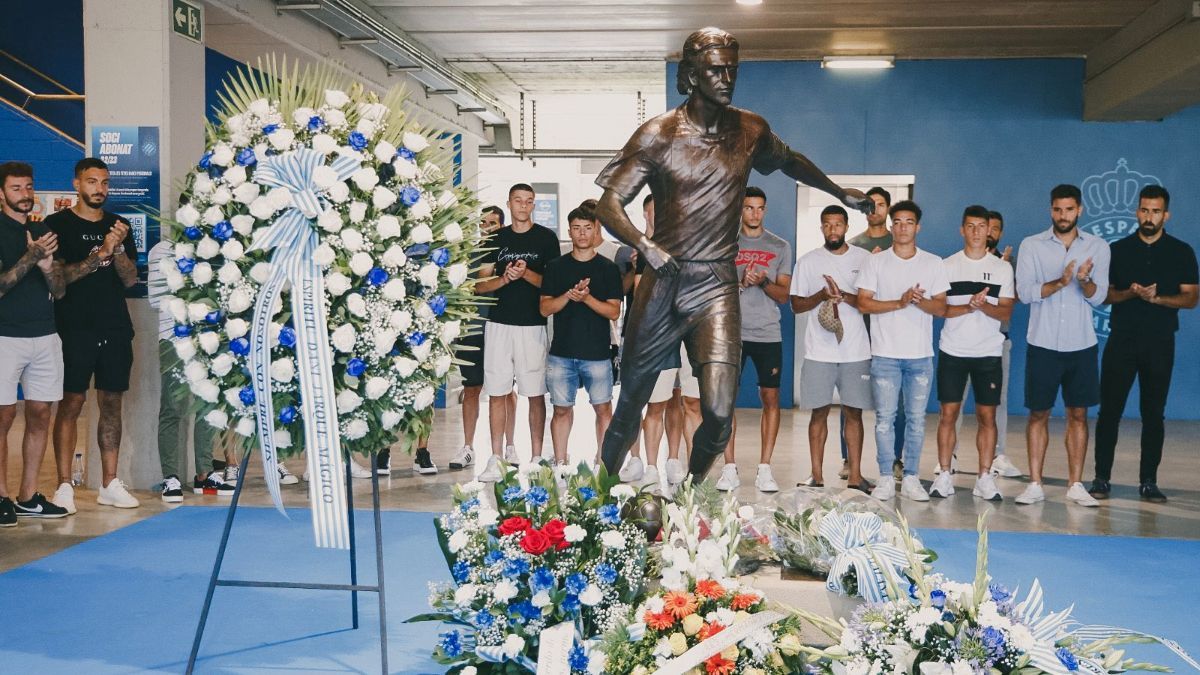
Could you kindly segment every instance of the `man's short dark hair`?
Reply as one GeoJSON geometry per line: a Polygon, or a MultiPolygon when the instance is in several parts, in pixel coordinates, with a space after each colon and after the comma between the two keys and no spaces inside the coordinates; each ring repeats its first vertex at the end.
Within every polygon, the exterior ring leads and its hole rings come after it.
{"type": "Polygon", "coordinates": [[[892,202],[892,197],[889,191],[881,187],[876,186],[871,188],[865,193],[868,198],[875,194],[880,195],[884,200],[886,206],[890,206],[892,202]]]}
{"type": "Polygon", "coordinates": [[[643,200],[642,207],[644,210],[650,204],[654,203],[654,199],[653,194],[647,194],[643,200]]]}
{"type": "Polygon", "coordinates": [[[917,222],[920,223],[923,211],[913,200],[902,200],[889,208],[889,216],[894,218],[898,212],[905,211],[913,213],[917,222]]]}
{"type": "Polygon", "coordinates": [[[508,197],[511,198],[514,192],[520,191],[524,191],[532,193],[536,195],[535,191],[531,185],[524,183],[518,183],[511,186],[508,192],[508,197]]]}
{"type": "Polygon", "coordinates": [[[1004,223],[1004,219],[1002,213],[998,211],[992,210],[988,212],[988,220],[997,220],[1001,224],[1001,228],[1003,229],[1004,223]]]}
{"type": "Polygon", "coordinates": [[[1051,194],[1051,202],[1069,198],[1074,200],[1077,205],[1082,204],[1082,197],[1080,189],[1077,186],[1068,184],[1060,184],[1052,189],[1051,194]]]}
{"type": "Polygon", "coordinates": [[[761,188],[754,186],[748,186],[745,191],[744,198],[761,198],[765,204],[767,200],[765,192],[761,188]]]}
{"type": "Polygon", "coordinates": [[[986,222],[989,217],[989,212],[987,208],[981,205],[969,205],[963,210],[962,221],[964,224],[968,218],[980,218],[986,222]]]}
{"type": "Polygon", "coordinates": [[[598,204],[598,200],[593,198],[589,198],[582,201],[579,206],[593,211],[597,210],[598,204]]]}
{"type": "Polygon", "coordinates": [[[823,209],[820,215],[822,221],[828,215],[840,215],[847,224],[849,219],[847,210],[839,205],[836,204],[828,206],[823,209]]]}
{"type": "Polygon", "coordinates": [[[74,177],[79,178],[85,171],[93,169],[100,169],[105,171],[109,170],[108,165],[100,159],[93,157],[87,157],[80,160],[75,164],[74,171],[74,177]]]}
{"type": "Polygon", "coordinates": [[[596,219],[594,210],[589,209],[582,205],[581,205],[570,211],[567,217],[567,221],[568,225],[575,220],[583,220],[595,223],[596,219]]]}
{"type": "Polygon", "coordinates": [[[498,215],[500,224],[503,225],[505,222],[505,215],[503,210],[498,205],[490,205],[485,207],[481,211],[482,214],[492,213],[498,215]]]}
{"type": "Polygon", "coordinates": [[[1139,201],[1143,199],[1162,199],[1164,202],[1164,211],[1169,211],[1170,194],[1167,189],[1160,185],[1147,185],[1139,192],[1139,201]]]}
{"type": "Polygon", "coordinates": [[[23,162],[13,161],[0,164],[0,188],[4,185],[9,177],[24,178],[33,178],[33,169],[31,165],[23,162]]]}

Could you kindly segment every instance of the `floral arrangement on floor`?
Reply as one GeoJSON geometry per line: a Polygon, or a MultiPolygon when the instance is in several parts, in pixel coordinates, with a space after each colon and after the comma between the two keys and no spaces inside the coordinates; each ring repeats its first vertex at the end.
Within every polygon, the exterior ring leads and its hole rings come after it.
{"type": "Polygon", "coordinates": [[[836,643],[827,649],[801,648],[821,660],[815,664],[816,671],[830,675],[879,675],[885,673],[918,673],[922,675],[971,675],[980,673],[996,675],[1070,675],[1077,672],[1114,673],[1130,670],[1167,671],[1163,667],[1127,659],[1117,645],[1153,641],[1151,637],[1128,631],[1116,632],[1098,639],[1082,639],[1086,633],[1070,622],[1071,608],[1057,613],[1044,611],[1041,587],[1036,580],[1023,601],[987,574],[987,532],[981,517],[975,580],[970,584],[956,582],[931,572],[903,518],[900,527],[913,582],[905,587],[889,585],[887,602],[859,607],[848,622],[838,622],[801,610],[792,610],[824,632],[836,643]]]}
{"type": "Polygon", "coordinates": [[[602,646],[610,673],[645,675],[658,671],[704,673],[708,675],[761,675],[799,672],[805,660],[800,648],[799,620],[769,610],[763,594],[735,579],[742,525],[737,501],[729,498],[720,511],[702,518],[701,500],[690,483],[685,483],[676,494],[676,502],[667,505],[663,532],[661,588],[636,608],[628,621],[617,625],[606,637],[602,646]]]}
{"type": "Polygon", "coordinates": [[[413,617],[410,621],[443,621],[454,627],[441,635],[433,656],[453,673],[530,673],[537,669],[541,632],[564,621],[574,625],[575,640],[567,655],[571,673],[598,673],[605,672],[604,656],[593,648],[597,637],[622,625],[631,608],[643,599],[647,559],[647,537],[633,521],[634,489],[602,470],[594,473],[585,465],[564,471],[565,484],[559,492],[552,468],[532,464],[528,471],[502,464],[505,476],[495,483],[493,496],[478,481],[455,487],[452,510],[435,521],[439,539],[454,582],[431,584],[430,604],[436,612],[413,617]]]}

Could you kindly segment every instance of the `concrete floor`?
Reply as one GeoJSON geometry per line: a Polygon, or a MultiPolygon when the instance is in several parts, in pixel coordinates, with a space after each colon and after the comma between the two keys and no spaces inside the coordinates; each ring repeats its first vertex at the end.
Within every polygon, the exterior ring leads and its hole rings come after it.
{"type": "MultiPolygon", "coordinates": [[[[954,497],[922,504],[896,499],[896,504],[916,527],[974,529],[978,514],[991,509],[990,526],[1002,530],[1200,539],[1200,492],[1195,483],[1200,474],[1200,422],[1168,422],[1160,485],[1171,501],[1160,506],[1139,501],[1136,490],[1138,422],[1125,421],[1116,463],[1113,498],[1093,510],[1065,502],[1066,459],[1062,444],[1064,421],[1051,420],[1051,443],[1046,465],[1047,502],[1020,507],[1012,500],[1024,487],[1025,479],[999,479],[1005,501],[997,506],[971,497],[976,465],[973,452],[961,453],[954,497]]],[[[123,510],[95,505],[95,490],[76,488],[77,515],[54,521],[21,520],[17,527],[0,530],[0,573],[170,509],[198,505],[216,506],[228,500],[193,495],[186,488],[184,504],[167,506],[151,491],[134,492],[143,502],[139,509],[123,510]]],[[[438,512],[448,506],[451,486],[470,479],[469,471],[449,472],[445,465],[464,440],[459,411],[439,411],[429,450],[443,472],[429,477],[413,475],[408,457],[393,457],[393,476],[381,481],[383,508],[438,512]]],[[[810,475],[805,411],[784,410],[773,465],[776,478],[785,490],[810,475]]],[[[738,410],[738,463],[742,484],[737,496],[746,504],[768,499],[752,486],[758,459],[758,410],[738,410]]],[[[576,405],[571,455],[574,460],[591,459],[596,449],[591,407],[582,402],[576,405]]],[[[1008,445],[1010,458],[1023,468],[1027,467],[1024,437],[1025,418],[1010,417],[1008,445]]],[[[258,462],[254,456],[242,503],[262,506],[269,503],[258,462]]],[[[21,424],[20,414],[9,436],[8,487],[14,492],[19,481],[21,424]]],[[[935,415],[929,415],[920,476],[927,484],[936,465],[935,415]]],[[[834,479],[840,466],[835,434],[828,443],[824,470],[828,485],[844,485],[834,479]]],[[[523,458],[529,458],[529,437],[524,402],[518,407],[517,447],[523,458]]],[[[55,490],[53,460],[49,450],[42,468],[40,489],[49,496],[55,490]]],[[[287,506],[307,505],[306,483],[283,487],[287,506]]],[[[876,478],[874,440],[867,438],[865,475],[876,478]]],[[[486,405],[476,434],[476,448],[488,448],[486,405]]],[[[370,493],[369,481],[356,481],[359,508],[370,493]]],[[[303,459],[290,459],[286,464],[298,477],[303,471],[303,459]]],[[[970,418],[963,424],[963,438],[974,438],[974,423],[970,418]]],[[[1090,446],[1084,480],[1092,478],[1090,446]]],[[[86,447],[85,426],[81,420],[80,447],[86,447]]],[[[207,531],[196,536],[215,537],[220,533],[207,531]]],[[[866,421],[869,435],[873,417],[868,412],[866,421]]],[[[720,468],[720,459],[712,474],[714,480],[720,468]]],[[[551,447],[547,428],[546,449],[551,447]]]]}

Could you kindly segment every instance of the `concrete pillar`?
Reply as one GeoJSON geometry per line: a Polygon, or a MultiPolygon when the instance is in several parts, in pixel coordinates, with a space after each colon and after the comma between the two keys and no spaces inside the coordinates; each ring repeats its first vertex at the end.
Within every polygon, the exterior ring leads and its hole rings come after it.
{"type": "MultiPolygon", "coordinates": [[[[172,32],[169,3],[162,0],[83,0],[86,134],[90,140],[94,126],[158,126],[160,145],[160,211],[171,213],[179,195],[174,185],[203,153],[205,101],[204,47],[172,32]]],[[[119,475],[129,486],[145,490],[161,478],[158,456],[157,427],[160,387],[157,341],[157,314],[144,298],[128,300],[136,334],[130,392],[125,395],[119,475]]],[[[89,424],[88,485],[96,488],[100,472],[95,426],[98,413],[93,393],[86,409],[89,424]]],[[[180,476],[191,476],[190,470],[180,476]]]]}

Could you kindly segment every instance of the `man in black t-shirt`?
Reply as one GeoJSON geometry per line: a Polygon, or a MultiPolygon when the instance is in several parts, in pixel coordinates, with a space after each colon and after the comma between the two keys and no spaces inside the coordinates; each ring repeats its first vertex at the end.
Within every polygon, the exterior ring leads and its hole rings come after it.
{"type": "Polygon", "coordinates": [[[102,160],[87,157],[76,164],[74,186],[79,196],[75,206],[46,218],[46,224],[58,237],[60,244],[57,257],[63,264],[66,293],[55,305],[57,330],[63,342],[64,394],[54,422],[54,443],[59,483],[54,502],[75,512],[71,482],[71,464],[77,440],[77,421],[94,377],[99,409],[97,433],[103,475],[96,503],[119,508],[133,508],[139,505],[116,474],[122,430],[122,395],[128,389],[133,357],[133,330],[124,291],[137,283],[136,247],[128,222],[103,208],[108,196],[109,170],[102,160]]]}
{"type": "MultiPolygon", "coordinates": [[[[503,436],[506,423],[506,401],[515,383],[517,392],[529,400],[529,420],[533,460],[541,456],[545,429],[545,373],[547,348],[546,320],[539,312],[539,298],[546,264],[560,255],[557,236],[550,230],[531,222],[535,193],[529,184],[517,184],[510,188],[508,204],[513,224],[498,230],[485,244],[490,249],[483,259],[479,275],[486,278],[475,286],[476,294],[494,293],[497,301],[490,311],[485,333],[483,390],[489,397],[489,424],[493,453],[479,477],[480,481],[495,481],[501,476],[498,461],[503,452],[503,436]]],[[[516,456],[507,456],[506,460],[515,462],[516,456]]]]}
{"type": "Polygon", "coordinates": [[[1142,429],[1139,492],[1141,499],[1159,504],[1168,500],[1157,486],[1157,470],[1161,459],[1164,436],[1164,413],[1173,367],[1179,309],[1195,309],[1200,293],[1197,259],[1191,246],[1165,232],[1164,227],[1169,217],[1169,192],[1159,185],[1148,186],[1141,191],[1137,213],[1138,231],[1110,245],[1109,287],[1105,302],[1111,305],[1110,334],[1102,355],[1100,381],[1100,407],[1096,428],[1095,477],[1088,492],[1096,499],[1108,499],[1111,489],[1110,480],[1120,421],[1134,380],[1139,382],[1142,429]]]}
{"type": "Polygon", "coordinates": [[[602,439],[612,415],[611,406],[613,384],[609,337],[610,323],[619,316],[622,292],[620,275],[616,265],[595,251],[595,233],[599,227],[592,212],[578,207],[567,216],[572,246],[570,254],[551,261],[546,267],[540,298],[540,313],[554,319],[553,339],[547,361],[546,380],[554,409],[551,431],[556,464],[566,464],[568,457],[568,440],[573,421],[573,409],[576,393],[580,387],[585,388],[596,414],[597,446],[602,439]]]}

